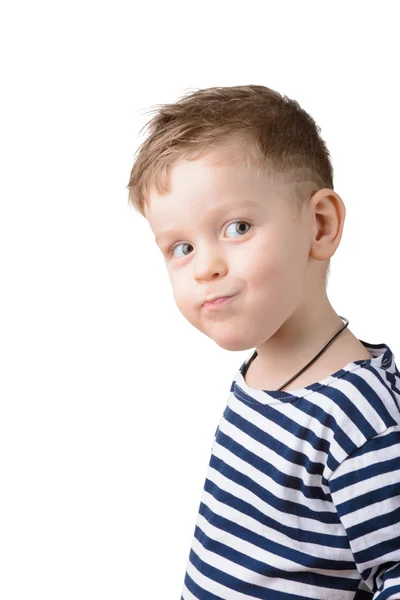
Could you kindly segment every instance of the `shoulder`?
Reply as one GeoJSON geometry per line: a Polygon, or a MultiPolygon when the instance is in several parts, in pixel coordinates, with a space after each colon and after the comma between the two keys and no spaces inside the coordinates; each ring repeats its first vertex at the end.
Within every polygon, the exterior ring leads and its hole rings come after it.
{"type": "Polygon", "coordinates": [[[373,364],[374,360],[367,360],[347,371],[343,375],[324,389],[320,389],[320,394],[328,398],[331,405],[332,427],[329,448],[329,456],[325,477],[328,481],[339,465],[365,445],[368,441],[384,435],[390,431],[400,431],[400,375],[394,362],[383,364],[373,364]]]}

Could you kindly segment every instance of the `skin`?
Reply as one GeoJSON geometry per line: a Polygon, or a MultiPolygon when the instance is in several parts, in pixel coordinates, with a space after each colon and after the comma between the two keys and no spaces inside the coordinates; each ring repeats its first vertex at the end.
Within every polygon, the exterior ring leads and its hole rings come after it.
{"type": "MultiPolygon", "coordinates": [[[[327,296],[324,275],[328,260],[333,256],[340,242],[345,218],[345,207],[339,195],[331,189],[324,188],[317,191],[297,215],[288,199],[288,186],[275,184],[264,174],[257,176],[254,168],[229,159],[229,151],[224,150],[223,160],[216,164],[214,157],[221,158],[221,149],[193,161],[179,160],[170,170],[170,194],[160,196],[151,188],[147,200],[145,215],[164,258],[177,307],[188,321],[224,349],[238,351],[256,348],[258,354],[246,373],[246,383],[256,389],[275,390],[309,362],[344,324],[332,307],[327,296]],[[220,296],[236,294],[226,305],[215,311],[209,311],[201,305],[210,294],[220,296]],[[248,199],[254,202],[253,207],[237,207],[235,203],[248,199]],[[176,228],[175,232],[165,237],[160,237],[169,228],[176,228]]],[[[290,391],[322,380],[352,361],[372,357],[347,327],[314,363],[283,390],[290,391]]]]}

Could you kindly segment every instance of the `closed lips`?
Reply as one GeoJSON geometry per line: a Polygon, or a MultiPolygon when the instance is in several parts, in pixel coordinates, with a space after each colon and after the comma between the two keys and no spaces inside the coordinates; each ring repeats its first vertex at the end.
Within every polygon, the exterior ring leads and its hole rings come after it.
{"type": "Polygon", "coordinates": [[[204,303],[211,302],[223,298],[227,298],[232,296],[230,295],[226,295],[224,296],[216,296],[206,299],[204,303]]]}

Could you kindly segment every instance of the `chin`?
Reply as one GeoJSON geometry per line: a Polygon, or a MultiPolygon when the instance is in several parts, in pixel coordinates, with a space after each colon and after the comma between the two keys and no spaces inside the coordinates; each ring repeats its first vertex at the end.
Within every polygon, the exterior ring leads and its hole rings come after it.
{"type": "Polygon", "coordinates": [[[233,351],[242,351],[250,349],[255,347],[244,340],[236,339],[231,339],[225,338],[219,339],[209,336],[214,340],[217,345],[226,350],[233,351]]]}

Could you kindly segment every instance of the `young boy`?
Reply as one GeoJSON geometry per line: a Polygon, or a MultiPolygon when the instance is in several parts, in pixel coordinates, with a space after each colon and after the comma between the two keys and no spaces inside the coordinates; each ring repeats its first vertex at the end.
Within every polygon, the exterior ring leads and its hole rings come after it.
{"type": "Polygon", "coordinates": [[[222,347],[233,352],[256,348],[234,375],[225,409],[215,435],[181,596],[185,600],[242,600],[246,599],[301,600],[400,599],[400,376],[390,346],[359,341],[329,303],[326,290],[328,267],[341,239],[345,217],[344,202],[333,189],[333,172],[328,151],[314,120],[296,102],[260,85],[200,89],[175,103],[162,106],[150,123],[150,134],[141,147],[129,180],[130,203],[147,219],[165,261],[177,305],[186,320],[222,347]]]}

